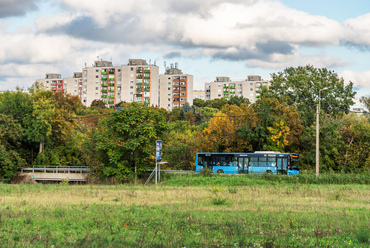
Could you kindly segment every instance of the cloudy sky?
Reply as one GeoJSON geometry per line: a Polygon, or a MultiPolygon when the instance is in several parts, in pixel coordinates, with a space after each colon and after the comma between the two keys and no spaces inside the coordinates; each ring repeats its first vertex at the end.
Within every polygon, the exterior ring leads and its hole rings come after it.
{"type": "Polygon", "coordinates": [[[0,90],[11,90],[18,86],[28,88],[37,78],[44,78],[46,73],[61,73],[63,77],[71,77],[73,72],[78,71],[86,64],[90,66],[97,57],[111,61],[116,65],[127,64],[129,58],[138,58],[145,59],[160,66],[160,72],[164,72],[164,61],[167,65],[178,62],[183,72],[194,75],[194,89],[204,89],[204,82],[213,81],[216,76],[228,76],[233,80],[245,79],[247,75],[256,74],[268,80],[271,73],[281,71],[286,67],[310,64],[316,67],[325,67],[335,71],[347,81],[352,81],[359,96],[370,95],[370,5],[368,0],[313,0],[307,1],[285,0],[102,0],[0,0],[0,90]]]}

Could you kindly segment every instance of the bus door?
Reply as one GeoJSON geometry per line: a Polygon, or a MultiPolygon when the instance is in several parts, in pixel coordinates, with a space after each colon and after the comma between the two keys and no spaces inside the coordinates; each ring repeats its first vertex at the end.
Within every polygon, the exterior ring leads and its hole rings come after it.
{"type": "Polygon", "coordinates": [[[280,174],[287,174],[287,158],[277,158],[277,169],[279,173],[280,171],[280,174]]]}
{"type": "Polygon", "coordinates": [[[205,164],[204,168],[207,168],[212,169],[212,164],[213,166],[212,162],[212,158],[211,156],[207,156],[205,157],[204,158],[205,162],[203,163],[205,164]]]}
{"type": "Polygon", "coordinates": [[[238,157],[238,173],[248,173],[247,168],[248,170],[248,166],[249,158],[238,157]]]}

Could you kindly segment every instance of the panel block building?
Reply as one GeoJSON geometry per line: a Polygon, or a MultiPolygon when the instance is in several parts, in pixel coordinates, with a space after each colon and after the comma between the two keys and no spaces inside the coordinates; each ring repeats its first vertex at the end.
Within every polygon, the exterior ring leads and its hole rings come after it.
{"type": "Polygon", "coordinates": [[[94,100],[101,100],[105,102],[107,107],[113,106],[120,102],[137,102],[149,106],[159,106],[159,66],[147,64],[145,60],[137,59],[130,59],[128,65],[115,66],[109,61],[95,61],[92,66],[83,68],[81,72],[75,72],[72,77],[62,79],[60,74],[46,74],[45,79],[38,79],[37,82],[42,83],[46,89],[63,90],[73,95],[78,95],[82,103],[86,106],[90,106],[94,100]]]}
{"type": "Polygon", "coordinates": [[[212,100],[218,98],[224,98],[228,100],[233,96],[238,96],[238,97],[242,96],[249,99],[251,103],[255,102],[260,96],[261,91],[263,87],[269,87],[269,82],[261,78],[261,76],[253,75],[249,75],[251,76],[247,76],[247,79],[243,81],[231,81],[229,77],[216,77],[216,80],[213,82],[205,83],[205,100],[212,100]]]}
{"type": "Polygon", "coordinates": [[[174,108],[180,107],[187,102],[191,105],[193,104],[193,76],[188,74],[183,74],[181,70],[177,68],[177,64],[174,68],[171,64],[171,68],[166,68],[165,74],[160,74],[160,101],[159,106],[170,110],[174,108]]]}

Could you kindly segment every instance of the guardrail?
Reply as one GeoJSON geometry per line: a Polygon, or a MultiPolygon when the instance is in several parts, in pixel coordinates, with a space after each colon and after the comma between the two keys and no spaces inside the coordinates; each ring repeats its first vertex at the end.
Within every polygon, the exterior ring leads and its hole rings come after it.
{"type": "MultiPolygon", "coordinates": [[[[160,169],[161,173],[177,173],[181,174],[192,173],[195,171],[189,170],[165,170],[161,169],[161,171],[160,169]]],[[[153,169],[148,169],[147,171],[149,172],[150,170],[150,172],[154,170],[154,167],[153,169]]]]}
{"type": "Polygon", "coordinates": [[[43,167],[33,166],[35,167],[25,168],[21,168],[21,173],[23,173],[27,171],[34,173],[37,172],[41,172],[48,173],[46,172],[59,173],[88,173],[92,170],[87,166],[78,166],[80,167],[74,166],[53,166],[43,167]]]}

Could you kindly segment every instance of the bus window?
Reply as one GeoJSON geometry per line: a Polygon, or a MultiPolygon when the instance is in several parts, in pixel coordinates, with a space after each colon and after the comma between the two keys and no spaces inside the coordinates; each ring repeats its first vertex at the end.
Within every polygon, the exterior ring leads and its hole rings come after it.
{"type": "Polygon", "coordinates": [[[251,157],[250,159],[250,163],[248,164],[252,167],[254,167],[258,166],[258,157],[251,157]]]}
{"type": "Polygon", "coordinates": [[[198,165],[202,166],[203,164],[203,156],[199,155],[198,158],[198,165]]]}
{"type": "Polygon", "coordinates": [[[231,164],[229,165],[234,166],[238,166],[237,157],[231,157],[231,164]]]}
{"type": "Polygon", "coordinates": [[[283,164],[282,168],[283,170],[287,170],[287,158],[283,158],[283,164]]]}
{"type": "Polygon", "coordinates": [[[267,165],[267,158],[265,157],[260,157],[259,160],[259,167],[266,167],[267,165]]]}
{"type": "Polygon", "coordinates": [[[276,165],[276,161],[275,160],[277,159],[273,158],[268,158],[268,166],[271,167],[275,167],[276,165]]]}

